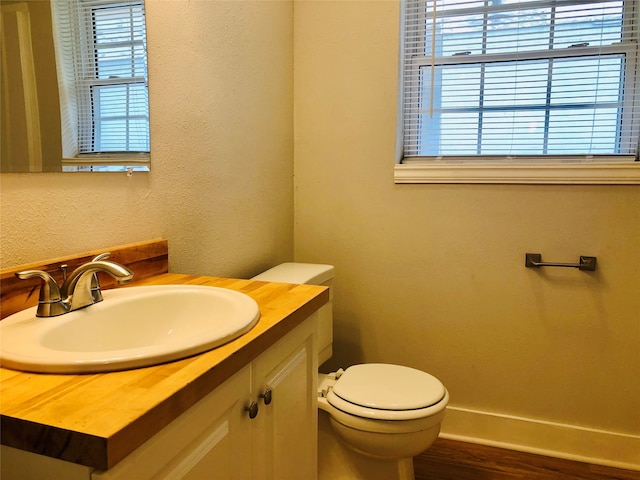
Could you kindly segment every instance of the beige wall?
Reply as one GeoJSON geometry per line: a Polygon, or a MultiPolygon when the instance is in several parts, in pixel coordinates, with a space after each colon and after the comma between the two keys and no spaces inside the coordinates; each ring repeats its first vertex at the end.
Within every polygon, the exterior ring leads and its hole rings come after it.
{"type": "MultiPolygon", "coordinates": [[[[428,371],[439,377],[450,390],[452,407],[599,430],[640,436],[640,272],[640,190],[637,186],[401,185],[393,184],[398,56],[398,1],[296,1],[294,46],[295,164],[295,259],[301,261],[330,263],[336,265],[334,366],[376,361],[402,363],[428,371]],[[570,269],[531,270],[524,267],[525,252],[542,253],[543,259],[575,263],[580,255],[598,256],[598,271],[592,274],[570,269]]],[[[472,436],[486,434],[467,424],[463,430],[472,436]]],[[[634,455],[640,464],[640,448],[634,455]]]]}
{"type": "Polygon", "coordinates": [[[128,177],[124,174],[1,174],[1,264],[2,268],[79,252],[159,237],[170,240],[170,268],[174,271],[233,276],[248,275],[292,257],[292,3],[288,1],[213,1],[147,0],[151,119],[152,171],[128,177]]]}

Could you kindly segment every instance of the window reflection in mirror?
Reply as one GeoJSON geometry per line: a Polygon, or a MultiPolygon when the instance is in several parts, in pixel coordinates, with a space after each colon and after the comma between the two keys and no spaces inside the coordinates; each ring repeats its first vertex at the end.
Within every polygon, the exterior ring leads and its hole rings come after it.
{"type": "Polygon", "coordinates": [[[149,169],[149,117],[144,6],[143,1],[77,0],[2,0],[2,172],[77,171],[144,171],[149,169]]]}

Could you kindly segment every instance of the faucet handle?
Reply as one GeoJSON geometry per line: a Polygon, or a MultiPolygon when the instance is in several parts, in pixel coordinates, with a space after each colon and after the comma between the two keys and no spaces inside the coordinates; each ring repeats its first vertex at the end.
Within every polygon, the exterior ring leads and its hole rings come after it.
{"type": "Polygon", "coordinates": [[[104,260],[110,257],[111,256],[111,252],[106,252],[102,253],[93,258],[92,262],[104,260]]]}
{"type": "Polygon", "coordinates": [[[54,278],[45,271],[37,270],[25,270],[14,274],[21,279],[28,279],[36,277],[40,278],[42,282],[39,294],[39,301],[36,316],[43,317],[56,316],[67,312],[62,300],[60,289],[54,278]]]}
{"type": "Polygon", "coordinates": [[[39,277],[42,281],[40,292],[39,301],[49,303],[56,302],[61,300],[61,296],[59,287],[55,280],[51,275],[44,271],[38,270],[26,270],[15,273],[16,276],[21,279],[28,279],[36,277],[39,277]]]}
{"type": "MultiPolygon", "coordinates": [[[[91,295],[93,299],[94,303],[102,301],[103,297],[101,292],[101,288],[99,283],[99,279],[97,273],[93,273],[91,281],[91,285],[90,287],[91,291],[91,295]]],[[[98,255],[92,259],[92,262],[102,261],[110,257],[112,252],[105,252],[98,255]]]]}

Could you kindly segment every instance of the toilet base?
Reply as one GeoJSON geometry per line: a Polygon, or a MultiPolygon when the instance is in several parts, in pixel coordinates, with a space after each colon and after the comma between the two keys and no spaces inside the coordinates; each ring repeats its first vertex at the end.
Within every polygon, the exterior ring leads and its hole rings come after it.
{"type": "Polygon", "coordinates": [[[347,447],[338,439],[332,431],[329,416],[325,411],[318,411],[318,480],[414,480],[413,458],[390,461],[380,460],[362,455],[347,447]]]}

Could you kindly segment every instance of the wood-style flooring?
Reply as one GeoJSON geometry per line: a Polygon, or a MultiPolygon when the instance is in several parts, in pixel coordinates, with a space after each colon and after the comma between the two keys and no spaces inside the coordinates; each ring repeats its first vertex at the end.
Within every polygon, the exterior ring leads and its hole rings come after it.
{"type": "Polygon", "coordinates": [[[440,438],[426,452],[414,458],[415,480],[640,480],[640,471],[625,470],[560,459],[510,450],[450,440],[440,438]]]}

